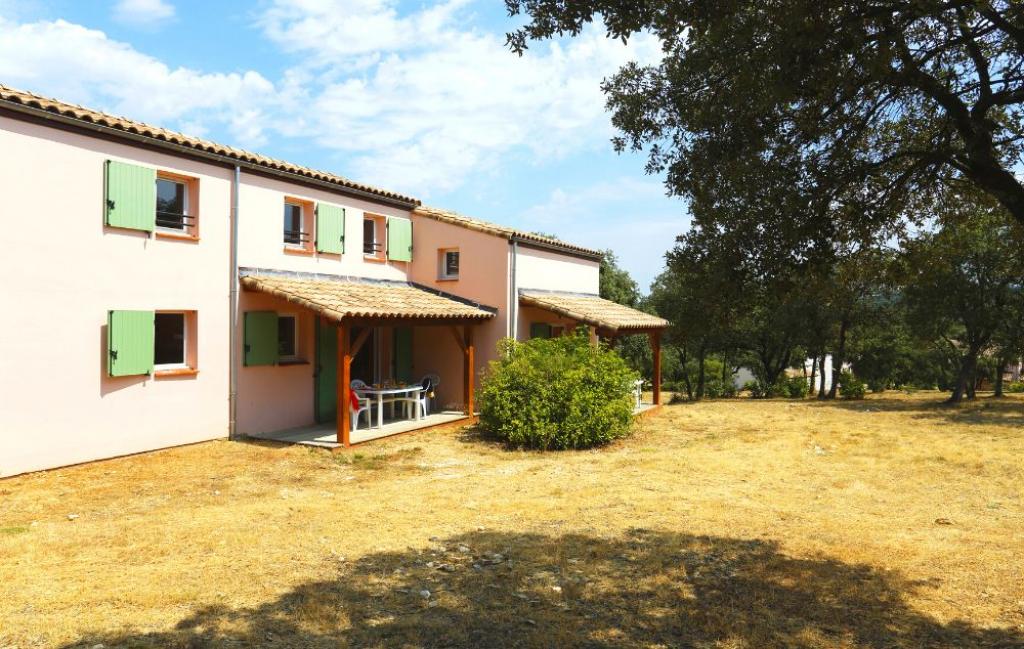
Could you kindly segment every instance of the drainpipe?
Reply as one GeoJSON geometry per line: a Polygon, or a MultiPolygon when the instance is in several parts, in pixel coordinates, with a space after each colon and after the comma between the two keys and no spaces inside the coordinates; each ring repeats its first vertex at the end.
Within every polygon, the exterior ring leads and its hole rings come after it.
{"type": "Polygon", "coordinates": [[[236,435],[237,406],[238,360],[237,327],[238,329],[238,234],[240,181],[240,166],[235,164],[232,185],[232,196],[230,226],[230,265],[229,318],[230,322],[229,335],[229,439],[234,439],[236,435]]]}
{"type": "Polygon", "coordinates": [[[510,307],[508,311],[509,323],[509,337],[514,340],[518,340],[518,302],[517,271],[517,264],[518,242],[514,239],[511,240],[512,252],[512,257],[510,267],[510,307]]]}

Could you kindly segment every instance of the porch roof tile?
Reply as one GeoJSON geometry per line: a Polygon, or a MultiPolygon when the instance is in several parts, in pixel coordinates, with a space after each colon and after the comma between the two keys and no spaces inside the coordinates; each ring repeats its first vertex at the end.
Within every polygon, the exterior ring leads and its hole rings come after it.
{"type": "Polygon", "coordinates": [[[614,333],[640,332],[667,328],[670,324],[667,320],[591,294],[569,293],[535,290],[521,289],[519,293],[520,304],[537,307],[580,322],[614,333]]]}
{"type": "Polygon", "coordinates": [[[273,295],[312,310],[332,320],[351,318],[412,319],[449,319],[482,320],[494,317],[496,310],[458,297],[408,282],[373,280],[362,278],[314,274],[306,274],[242,269],[240,282],[243,288],[273,295]]]}

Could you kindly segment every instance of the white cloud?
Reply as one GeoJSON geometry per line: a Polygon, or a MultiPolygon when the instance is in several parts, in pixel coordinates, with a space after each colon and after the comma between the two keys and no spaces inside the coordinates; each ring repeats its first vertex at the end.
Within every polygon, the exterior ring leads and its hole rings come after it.
{"type": "Polygon", "coordinates": [[[143,27],[153,27],[175,16],[175,7],[164,0],[118,0],[113,9],[113,16],[116,21],[143,27]]]}
{"type": "MultiPolygon", "coordinates": [[[[251,149],[284,136],[296,144],[330,152],[338,163],[325,165],[347,176],[433,200],[463,185],[468,177],[506,173],[513,158],[517,164],[538,164],[583,150],[607,149],[611,129],[598,83],[631,57],[650,62],[661,54],[653,37],[638,37],[627,48],[595,27],[568,41],[539,44],[520,59],[505,47],[504,34],[473,29],[470,0],[451,0],[402,15],[395,0],[276,0],[265,6],[254,22],[263,35],[295,61],[273,83],[256,71],[203,71],[171,66],[99,31],[60,20],[18,23],[0,18],[0,79],[9,84],[160,125],[208,134],[251,149]]],[[[133,1],[133,6],[166,6],[162,3],[133,1]]]]}
{"type": "Polygon", "coordinates": [[[598,27],[564,43],[539,44],[520,59],[506,48],[503,35],[464,28],[465,0],[453,0],[401,17],[390,0],[277,0],[262,14],[257,23],[271,40],[292,53],[305,57],[300,69],[318,79],[308,96],[313,110],[303,113],[303,124],[317,134],[318,143],[341,153],[354,165],[348,172],[376,183],[395,186],[427,198],[458,188],[466,176],[495,169],[520,148],[529,152],[532,161],[541,161],[589,146],[607,147],[611,131],[598,83],[628,59],[654,60],[661,53],[654,38],[640,36],[627,47],[606,37],[598,27]]]}
{"type": "Polygon", "coordinates": [[[0,20],[0,77],[6,84],[158,125],[172,127],[190,123],[201,130],[213,123],[223,124],[241,146],[258,146],[264,142],[263,131],[266,115],[257,120],[252,111],[236,111],[235,106],[263,106],[269,104],[274,94],[274,85],[255,71],[239,73],[204,73],[181,67],[172,69],[160,61],[137,51],[127,44],[111,40],[104,33],[60,20],[18,24],[0,20]]]}

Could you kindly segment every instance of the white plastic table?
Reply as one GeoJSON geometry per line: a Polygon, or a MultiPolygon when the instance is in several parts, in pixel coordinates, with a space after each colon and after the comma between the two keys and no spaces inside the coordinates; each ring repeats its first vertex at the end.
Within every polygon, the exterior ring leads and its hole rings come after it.
{"type": "MultiPolygon", "coordinates": [[[[371,397],[376,396],[378,420],[377,427],[381,431],[383,424],[383,408],[385,396],[393,396],[409,394],[408,400],[414,400],[413,393],[421,392],[423,388],[419,385],[411,385],[413,386],[385,388],[366,387],[354,390],[359,394],[371,397]]],[[[417,406],[414,410],[414,419],[418,421],[420,418],[420,410],[417,406]]]]}

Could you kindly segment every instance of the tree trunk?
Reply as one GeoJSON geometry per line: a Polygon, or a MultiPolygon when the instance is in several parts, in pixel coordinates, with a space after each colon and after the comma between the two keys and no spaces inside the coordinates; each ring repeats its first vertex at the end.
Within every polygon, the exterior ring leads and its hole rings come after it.
{"type": "Polygon", "coordinates": [[[809,392],[813,395],[815,387],[815,383],[817,367],[818,357],[817,353],[812,357],[811,370],[809,382],[810,388],[809,392]]]}
{"type": "Polygon", "coordinates": [[[820,386],[818,396],[819,399],[824,399],[826,395],[826,367],[827,355],[823,350],[820,360],[820,386]]]}
{"type": "Polygon", "coordinates": [[[697,400],[703,399],[705,395],[705,369],[706,351],[704,345],[701,345],[698,354],[698,381],[696,395],[697,400]]]}
{"type": "Polygon", "coordinates": [[[677,348],[677,350],[680,360],[685,387],[687,394],[688,400],[692,401],[694,397],[693,390],[687,366],[688,364],[688,357],[684,346],[677,348]]]}
{"type": "Polygon", "coordinates": [[[1003,378],[1008,362],[1006,359],[1001,357],[997,363],[996,374],[994,381],[994,397],[999,398],[1004,396],[1003,389],[1003,378]]]}
{"type": "Polygon", "coordinates": [[[953,393],[947,401],[950,404],[960,404],[968,390],[968,384],[974,378],[979,350],[972,347],[967,352],[961,359],[961,366],[958,372],[957,379],[953,393]]]}
{"type": "Polygon", "coordinates": [[[833,369],[831,386],[828,395],[828,399],[835,399],[838,394],[841,373],[845,357],[845,351],[847,332],[849,325],[849,319],[843,318],[840,322],[837,350],[833,358],[833,369]]]}

